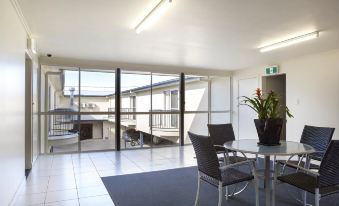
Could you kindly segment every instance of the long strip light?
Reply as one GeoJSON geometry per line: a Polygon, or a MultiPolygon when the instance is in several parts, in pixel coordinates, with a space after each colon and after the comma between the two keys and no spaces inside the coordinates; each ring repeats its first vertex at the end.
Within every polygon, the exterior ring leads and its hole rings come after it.
{"type": "Polygon", "coordinates": [[[149,13],[145,16],[135,28],[136,33],[139,33],[148,27],[156,21],[164,12],[169,6],[171,2],[172,4],[172,0],[161,0],[149,13]]]}
{"type": "Polygon", "coordinates": [[[309,40],[319,37],[319,32],[317,31],[315,32],[314,32],[306,34],[289,39],[276,43],[262,47],[260,48],[260,52],[267,52],[276,49],[289,46],[295,44],[309,40]]]}

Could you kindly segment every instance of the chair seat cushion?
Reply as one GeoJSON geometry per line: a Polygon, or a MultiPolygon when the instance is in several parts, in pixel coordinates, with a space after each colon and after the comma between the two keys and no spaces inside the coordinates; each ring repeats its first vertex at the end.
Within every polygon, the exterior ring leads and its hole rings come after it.
{"type": "MultiPolygon", "coordinates": [[[[246,181],[249,181],[253,179],[254,178],[253,175],[246,173],[234,168],[231,168],[221,172],[222,180],[222,186],[225,186],[234,184],[246,181]]],[[[216,179],[202,173],[201,174],[201,179],[217,187],[219,185],[219,181],[216,179]]]]}
{"type": "MultiPolygon", "coordinates": [[[[311,162],[309,169],[314,169],[318,170],[320,167],[319,165],[313,164],[311,162]]],[[[298,165],[299,161],[295,160],[289,160],[288,162],[295,165],[298,165]]],[[[277,162],[283,165],[286,163],[286,160],[280,160],[278,161],[277,162]]],[[[304,167],[305,162],[303,161],[302,161],[299,166],[304,167]]],[[[285,165],[288,167],[292,168],[297,169],[297,168],[290,165],[285,165]]]]}
{"type": "MultiPolygon", "coordinates": [[[[247,159],[247,158],[240,156],[229,156],[229,163],[231,164],[239,162],[246,161],[247,159]]],[[[220,157],[219,160],[220,162],[224,162],[224,157],[220,157]]]]}
{"type": "MultiPolygon", "coordinates": [[[[316,177],[313,176],[302,172],[296,172],[298,173],[294,173],[278,177],[278,180],[289,184],[299,188],[303,190],[314,194],[317,186],[317,182],[316,177]]],[[[338,186],[333,186],[323,187],[319,188],[319,192],[321,196],[325,196],[333,194],[339,192],[339,186],[337,185],[338,186]]]]}

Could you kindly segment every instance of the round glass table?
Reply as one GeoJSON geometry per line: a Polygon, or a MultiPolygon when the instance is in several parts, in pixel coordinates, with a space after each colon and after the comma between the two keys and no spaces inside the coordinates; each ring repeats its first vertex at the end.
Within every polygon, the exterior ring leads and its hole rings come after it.
{"type": "MultiPolygon", "coordinates": [[[[266,146],[258,144],[258,140],[254,139],[244,139],[242,140],[238,140],[227,142],[224,145],[225,148],[231,150],[239,152],[265,156],[264,157],[265,161],[264,175],[265,189],[265,200],[266,206],[275,205],[275,186],[274,181],[272,185],[273,187],[273,193],[271,196],[271,183],[270,158],[273,155],[275,160],[277,156],[286,156],[308,154],[315,152],[314,148],[308,145],[297,142],[287,141],[281,141],[281,144],[276,146],[266,146]]],[[[274,166],[274,174],[277,175],[277,170],[274,166]]]]}

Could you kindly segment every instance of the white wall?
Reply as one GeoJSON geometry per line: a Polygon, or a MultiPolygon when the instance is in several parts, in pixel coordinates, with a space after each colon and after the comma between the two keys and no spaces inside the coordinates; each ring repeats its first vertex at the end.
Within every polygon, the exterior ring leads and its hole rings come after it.
{"type": "MultiPolygon", "coordinates": [[[[278,63],[281,73],[286,73],[286,103],[295,117],[287,120],[287,140],[299,141],[303,127],[307,124],[309,125],[335,127],[336,129],[334,136],[334,138],[339,139],[339,111],[338,107],[339,103],[339,50],[311,55],[278,63]]],[[[238,92],[237,83],[239,79],[246,77],[257,77],[261,86],[261,77],[264,73],[265,66],[258,66],[253,68],[236,71],[233,74],[234,114],[234,124],[237,129],[237,120],[238,116],[237,111],[237,104],[238,92]]]]}
{"type": "Polygon", "coordinates": [[[14,9],[9,0],[4,0],[0,2],[0,32],[1,36],[0,41],[0,69],[1,73],[0,78],[0,94],[1,98],[0,105],[0,116],[3,121],[0,125],[0,169],[1,173],[0,178],[0,205],[8,205],[10,202],[24,177],[25,163],[25,107],[25,59],[26,37],[26,33],[14,9]]]}
{"type": "Polygon", "coordinates": [[[39,145],[39,127],[38,100],[38,72],[39,64],[37,55],[32,54],[32,102],[33,102],[32,109],[32,135],[33,147],[32,145],[33,151],[33,160],[36,160],[40,152],[39,145]]]}

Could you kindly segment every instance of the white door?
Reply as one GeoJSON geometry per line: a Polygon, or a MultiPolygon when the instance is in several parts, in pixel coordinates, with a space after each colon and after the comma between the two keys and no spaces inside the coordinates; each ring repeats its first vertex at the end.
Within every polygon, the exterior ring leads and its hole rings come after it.
{"type": "Polygon", "coordinates": [[[257,116],[255,112],[250,108],[249,107],[244,105],[240,105],[243,98],[240,97],[245,96],[252,96],[255,92],[256,88],[258,88],[258,80],[257,76],[252,78],[242,79],[238,80],[238,94],[239,98],[238,105],[238,138],[241,139],[258,139],[258,138],[254,123],[254,119],[258,117],[257,116]]]}

